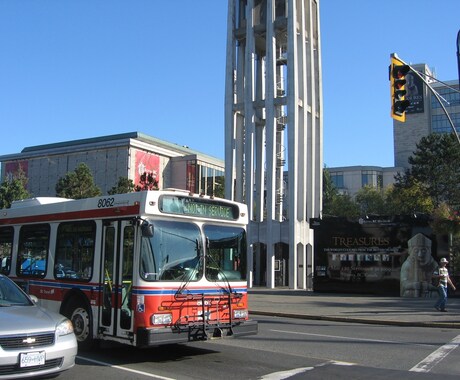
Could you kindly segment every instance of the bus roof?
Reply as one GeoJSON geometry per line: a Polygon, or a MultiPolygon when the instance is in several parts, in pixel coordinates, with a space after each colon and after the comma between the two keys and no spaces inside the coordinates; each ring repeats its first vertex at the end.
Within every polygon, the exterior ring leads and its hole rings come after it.
{"type": "Polygon", "coordinates": [[[56,203],[65,202],[72,200],[72,199],[63,198],[55,197],[34,197],[36,198],[32,198],[26,199],[13,201],[11,205],[11,208],[18,208],[36,206],[40,205],[56,203]]]}
{"type": "Polygon", "coordinates": [[[179,189],[164,189],[166,190],[136,192],[123,194],[110,195],[81,199],[70,199],[54,197],[37,197],[13,202],[11,208],[1,210],[0,217],[0,225],[48,222],[55,221],[129,217],[135,217],[143,215],[166,215],[178,217],[188,217],[230,221],[247,224],[247,209],[246,205],[228,200],[195,194],[179,189]],[[181,204],[178,210],[176,206],[176,201],[181,204]]]}

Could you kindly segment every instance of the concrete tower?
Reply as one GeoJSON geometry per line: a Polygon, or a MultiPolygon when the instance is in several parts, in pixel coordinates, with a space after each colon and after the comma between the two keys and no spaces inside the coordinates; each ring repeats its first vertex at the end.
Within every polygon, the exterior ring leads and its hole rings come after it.
{"type": "Polygon", "coordinates": [[[249,207],[249,219],[248,236],[253,248],[249,250],[249,285],[264,285],[270,288],[277,286],[305,289],[311,287],[313,242],[313,235],[309,227],[309,219],[321,215],[323,155],[322,146],[322,98],[319,11],[319,0],[229,0],[228,18],[225,104],[225,137],[226,197],[247,203],[249,207]]]}

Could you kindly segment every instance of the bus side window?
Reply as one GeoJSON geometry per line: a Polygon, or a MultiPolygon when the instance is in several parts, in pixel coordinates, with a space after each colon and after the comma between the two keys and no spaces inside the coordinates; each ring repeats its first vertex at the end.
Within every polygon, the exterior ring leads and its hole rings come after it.
{"type": "Polygon", "coordinates": [[[18,276],[36,277],[45,278],[48,258],[49,244],[50,226],[47,224],[37,224],[35,225],[26,225],[21,228],[19,236],[18,255],[16,269],[18,276]]]}
{"type": "Polygon", "coordinates": [[[93,263],[95,248],[95,241],[96,225],[94,221],[79,222],[61,223],[58,228],[56,245],[55,270],[54,274],[56,278],[71,280],[88,281],[91,279],[93,271],[93,263]]]}
{"type": "Polygon", "coordinates": [[[0,270],[2,274],[8,275],[10,271],[13,242],[14,230],[12,227],[5,227],[0,229],[0,270]]]}

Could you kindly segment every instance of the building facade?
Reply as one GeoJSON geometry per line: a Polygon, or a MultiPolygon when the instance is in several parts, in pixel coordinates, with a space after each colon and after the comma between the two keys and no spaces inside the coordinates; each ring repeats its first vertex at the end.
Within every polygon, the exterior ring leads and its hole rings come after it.
{"type": "Polygon", "coordinates": [[[399,173],[404,173],[404,168],[400,167],[388,167],[366,166],[350,166],[346,167],[341,167],[327,168],[330,175],[331,179],[339,193],[349,195],[353,197],[360,189],[366,186],[369,186],[380,189],[384,189],[389,185],[394,183],[394,177],[399,173]]]}
{"type": "Polygon", "coordinates": [[[33,197],[48,196],[56,196],[55,187],[59,178],[74,170],[81,163],[85,163],[90,169],[96,184],[105,195],[112,187],[116,186],[120,177],[131,179],[135,184],[139,184],[139,178],[144,172],[152,173],[157,180],[160,188],[176,188],[209,195],[224,196],[224,164],[222,160],[194,151],[189,148],[166,142],[138,132],[127,133],[23,148],[20,153],[0,156],[2,179],[10,177],[21,168],[28,179],[27,189],[33,197]]]}

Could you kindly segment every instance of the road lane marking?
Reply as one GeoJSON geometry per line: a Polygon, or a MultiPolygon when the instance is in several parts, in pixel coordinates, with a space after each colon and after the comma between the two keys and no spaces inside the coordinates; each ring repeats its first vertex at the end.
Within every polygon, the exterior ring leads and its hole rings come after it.
{"type": "Polygon", "coordinates": [[[280,380],[285,379],[314,369],[314,367],[302,367],[304,368],[300,368],[283,371],[275,372],[268,374],[265,375],[259,378],[261,380],[280,380]]]}
{"type": "Polygon", "coordinates": [[[175,379],[158,375],[153,374],[137,370],[132,369],[125,367],[111,364],[111,363],[104,362],[80,356],[77,356],[77,358],[86,361],[94,363],[103,366],[105,366],[130,372],[157,379],[166,380],[175,380],[175,379]]]}
{"type": "Polygon", "coordinates": [[[433,368],[459,346],[460,342],[460,334],[452,340],[447,344],[440,347],[420,362],[409,370],[415,372],[430,372],[432,368],[433,368]]]}
{"type": "Polygon", "coordinates": [[[398,341],[383,340],[363,338],[352,337],[320,334],[311,333],[297,332],[272,329],[270,331],[290,334],[301,335],[313,336],[329,338],[334,339],[340,339],[357,341],[372,342],[384,343],[395,344],[407,344],[411,345],[418,346],[432,347],[434,345],[427,344],[409,343],[398,341]]]}
{"type": "Polygon", "coordinates": [[[263,376],[258,379],[263,380],[282,380],[305,372],[313,370],[318,367],[322,367],[331,364],[333,365],[352,366],[356,364],[347,362],[339,361],[328,361],[326,362],[315,366],[309,367],[296,368],[290,370],[274,372],[263,376]]]}

